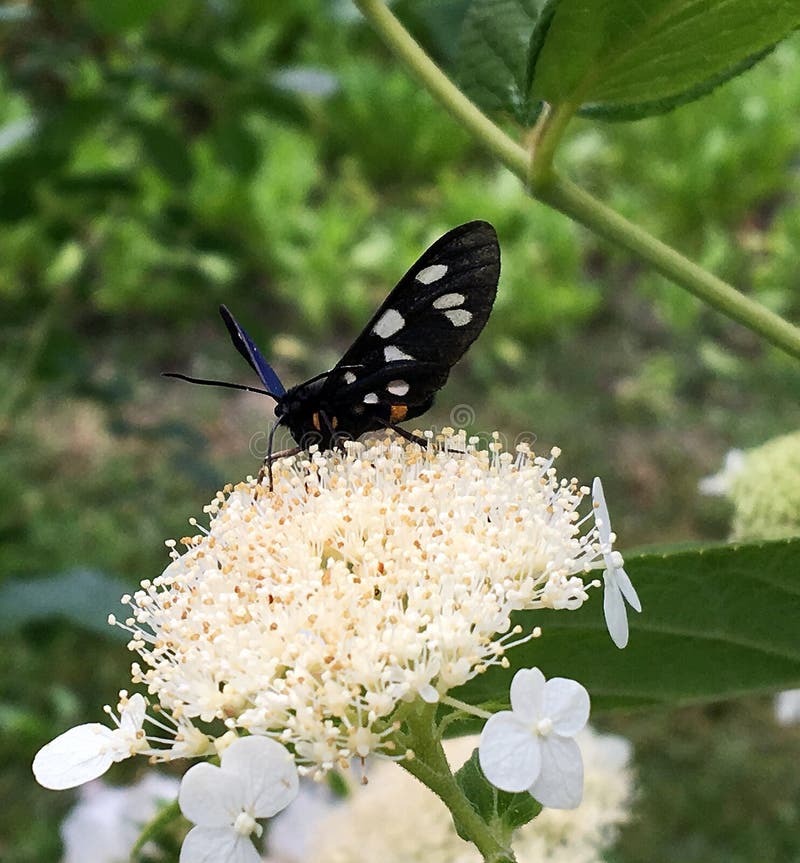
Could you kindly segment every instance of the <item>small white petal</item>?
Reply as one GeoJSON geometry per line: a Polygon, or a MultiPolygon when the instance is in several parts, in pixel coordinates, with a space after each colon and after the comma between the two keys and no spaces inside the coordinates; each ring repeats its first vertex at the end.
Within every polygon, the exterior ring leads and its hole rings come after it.
{"type": "Polygon", "coordinates": [[[418,693],[424,702],[431,704],[438,703],[440,697],[438,692],[435,687],[430,684],[426,684],[418,689],[418,693]]]}
{"type": "Polygon", "coordinates": [[[615,574],[607,570],[604,574],[604,613],[607,629],[616,646],[622,650],[628,643],[629,632],[626,609],[621,592],[615,578],[615,574]]]}
{"type": "Polygon", "coordinates": [[[249,838],[240,835],[230,828],[194,827],[187,835],[181,848],[179,863],[260,863],[261,858],[249,838]]]}
{"type": "Polygon", "coordinates": [[[252,736],[236,740],[221,755],[221,770],[236,776],[244,788],[244,797],[256,818],[271,817],[283,809],[296,797],[299,786],[298,775],[293,756],[285,747],[273,739],[260,736],[252,736]]]}
{"type": "Polygon", "coordinates": [[[573,739],[552,735],[542,742],[541,751],[542,764],[540,774],[529,789],[531,795],[546,807],[562,809],[574,809],[580,804],[583,794],[583,762],[579,747],[573,739]]]}
{"type": "Polygon", "coordinates": [[[520,792],[529,788],[539,774],[541,763],[540,743],[530,730],[517,720],[511,711],[502,711],[489,718],[482,731],[479,746],[479,763],[484,774],[489,782],[502,790],[512,792],[520,792]]]}
{"type": "Polygon", "coordinates": [[[128,699],[126,704],[120,709],[120,729],[124,734],[133,735],[141,729],[144,723],[146,707],[146,701],[140,693],[136,693],[128,699]]]}
{"type": "Polygon", "coordinates": [[[36,780],[44,787],[54,790],[61,790],[74,787],[99,777],[117,760],[122,760],[118,757],[116,733],[100,723],[88,723],[68,730],[44,746],[35,756],[32,767],[36,780]]]}
{"type": "Polygon", "coordinates": [[[621,568],[617,568],[616,573],[616,580],[619,588],[623,596],[635,611],[641,612],[642,608],[638,595],[627,573],[621,568]]]}
{"type": "Polygon", "coordinates": [[[564,737],[572,737],[584,727],[589,718],[590,706],[589,694],[583,686],[574,680],[562,678],[552,678],[544,685],[544,701],[542,710],[544,715],[552,720],[554,733],[564,737]]]}
{"type": "Polygon", "coordinates": [[[204,762],[192,766],[182,778],[179,794],[179,806],[185,817],[196,824],[211,828],[230,827],[248,802],[245,795],[245,783],[235,774],[224,771],[220,768],[204,762]]]}
{"type": "Polygon", "coordinates": [[[602,483],[599,477],[595,477],[592,486],[592,497],[595,508],[595,521],[597,525],[601,543],[606,544],[610,542],[611,529],[609,513],[605,499],[602,483]]]}
{"type": "Polygon", "coordinates": [[[544,693],[545,689],[545,678],[543,673],[537,668],[518,670],[512,681],[510,689],[510,701],[512,709],[517,718],[524,721],[533,722],[541,718],[544,693]]]}

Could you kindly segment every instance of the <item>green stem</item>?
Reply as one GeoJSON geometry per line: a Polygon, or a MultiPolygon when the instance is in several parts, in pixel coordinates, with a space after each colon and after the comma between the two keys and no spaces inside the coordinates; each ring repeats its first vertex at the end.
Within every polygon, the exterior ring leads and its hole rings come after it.
{"type": "Polygon", "coordinates": [[[148,842],[156,838],[164,832],[173,822],[179,818],[181,814],[178,801],[176,800],[164,806],[148,824],[144,827],[133,848],[130,855],[131,860],[135,860],[141,851],[148,842]]]}
{"type": "Polygon", "coordinates": [[[478,708],[468,703],[450,696],[445,695],[440,697],[440,703],[451,707],[466,714],[474,716],[483,719],[488,719],[493,714],[489,711],[478,708]]]}
{"type": "Polygon", "coordinates": [[[399,761],[400,765],[439,796],[450,811],[462,834],[476,846],[486,863],[516,863],[512,851],[501,843],[470,803],[459,786],[449,767],[442,747],[440,734],[435,722],[436,706],[427,705],[418,712],[406,717],[410,743],[415,755],[414,759],[399,761]]]}
{"type": "Polygon", "coordinates": [[[527,151],[499,128],[470,100],[458,89],[431,59],[381,0],[354,0],[355,4],[407,68],[440,103],[491,152],[513,172],[525,180],[527,175],[529,159],[527,151]]]}
{"type": "Polygon", "coordinates": [[[711,306],[755,332],[790,355],[800,358],[800,329],[723,281],[603,204],[566,178],[553,174],[549,183],[537,189],[539,199],[594,230],[598,234],[621,245],[649,263],[656,270],[711,306]]]}
{"type": "Polygon", "coordinates": [[[563,103],[547,115],[536,141],[536,145],[532,155],[528,183],[531,193],[537,197],[536,190],[551,179],[553,172],[553,160],[556,149],[562,138],[569,121],[575,113],[575,106],[570,103],[563,103]]]}
{"type": "Polygon", "coordinates": [[[734,287],[709,273],[554,172],[552,168],[553,153],[572,111],[572,106],[560,106],[544,125],[538,145],[540,149],[530,158],[528,152],[486,117],[447,77],[423,50],[381,0],[354,0],[358,7],[383,40],[406,67],[446,109],[510,170],[520,178],[534,197],[562,212],[600,235],[621,245],[652,265],[658,271],[714,308],[732,318],[791,355],[800,358],[800,329],[739,292],[734,287]]]}

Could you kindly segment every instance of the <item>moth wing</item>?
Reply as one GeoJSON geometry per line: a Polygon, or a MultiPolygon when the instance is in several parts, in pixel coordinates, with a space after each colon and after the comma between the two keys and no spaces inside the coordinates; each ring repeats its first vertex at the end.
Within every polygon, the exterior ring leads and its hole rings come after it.
{"type": "Polygon", "coordinates": [[[427,249],[393,289],[362,332],[328,376],[320,395],[327,401],[338,403],[371,397],[365,404],[374,404],[370,394],[376,394],[380,404],[430,405],[433,396],[445,383],[453,366],[478,336],[487,322],[496,294],[500,270],[500,253],[496,233],[488,222],[472,221],[451,230],[427,249]],[[408,391],[402,396],[390,391],[403,389],[398,385],[390,387],[395,380],[408,384],[408,391]]]}
{"type": "Polygon", "coordinates": [[[225,305],[220,305],[219,311],[228,330],[233,344],[237,351],[241,354],[258,376],[266,389],[275,396],[279,398],[284,395],[286,391],[276,373],[265,359],[251,338],[240,324],[236,320],[225,305]]]}

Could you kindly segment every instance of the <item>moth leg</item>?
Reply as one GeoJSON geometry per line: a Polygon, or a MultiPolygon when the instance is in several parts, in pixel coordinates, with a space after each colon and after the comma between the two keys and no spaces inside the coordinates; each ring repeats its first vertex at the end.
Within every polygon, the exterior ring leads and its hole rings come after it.
{"type": "Polygon", "coordinates": [[[399,426],[391,422],[387,422],[384,427],[392,430],[409,442],[415,443],[424,448],[426,448],[430,442],[428,439],[414,434],[399,426]]]}
{"type": "Polygon", "coordinates": [[[269,490],[271,494],[274,490],[274,485],[272,471],[272,465],[273,461],[281,458],[295,455],[302,451],[300,447],[294,447],[294,448],[283,450],[276,453],[270,453],[264,460],[257,476],[256,483],[256,490],[260,487],[266,475],[269,479],[269,490]]]}
{"type": "MultiPolygon", "coordinates": [[[[391,423],[387,423],[385,427],[394,431],[406,440],[417,444],[425,448],[431,441],[409,432],[401,427],[391,423]]],[[[465,454],[463,450],[451,449],[448,451],[455,454],[465,454]]]]}
{"type": "Polygon", "coordinates": [[[347,434],[337,432],[337,423],[336,418],[330,417],[325,411],[320,410],[318,414],[321,424],[323,424],[330,437],[332,447],[344,451],[344,442],[348,440],[352,440],[352,436],[347,434]]]}

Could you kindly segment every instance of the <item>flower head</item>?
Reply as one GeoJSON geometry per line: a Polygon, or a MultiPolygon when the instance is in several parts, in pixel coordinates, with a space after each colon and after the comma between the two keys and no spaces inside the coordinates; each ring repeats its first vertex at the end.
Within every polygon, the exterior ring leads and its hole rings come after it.
{"type": "Polygon", "coordinates": [[[800,535],[800,430],[772,439],[753,449],[745,451],[733,450],[726,455],[723,470],[715,476],[704,479],[700,484],[700,492],[722,494],[730,500],[734,508],[731,530],[731,539],[739,541],[788,538],[800,535]]]}
{"type": "Polygon", "coordinates": [[[43,747],[35,756],[32,767],[36,779],[42,786],[54,790],[71,788],[97,778],[106,772],[111,765],[146,749],[148,744],[142,729],[145,716],[145,700],[138,692],[129,698],[123,694],[118,706],[119,718],[115,720],[117,727],[112,729],[98,723],[84,724],[68,730],[43,747]]]}
{"type": "Polygon", "coordinates": [[[519,792],[527,790],[545,807],[570,809],[580,805],[583,787],[583,765],[580,750],[573,739],[588,721],[590,702],[586,689],[575,681],[563,678],[553,678],[547,681],[539,668],[519,670],[513,678],[510,691],[511,710],[498,712],[489,718],[481,734],[479,756],[481,768],[489,782],[504,791],[519,792]]]}
{"type": "Polygon", "coordinates": [[[494,664],[506,664],[505,651],[532,636],[510,626],[511,613],[521,609],[578,607],[587,597],[586,577],[612,549],[598,526],[582,534],[578,508],[589,491],[574,480],[558,480],[551,458],[536,457],[525,445],[507,454],[497,440],[481,450],[475,440],[446,429],[438,448],[422,449],[389,436],[369,444],[349,443],[345,452],[312,453],[274,463],[274,494],[252,481],[224,489],[207,509],[210,527],[182,541],[186,547],[163,573],[130,598],[132,614],[125,622],[141,661],[133,665],[133,678],[157,698],[163,715],[191,724],[221,720],[230,728],[274,737],[291,746],[300,765],[315,773],[374,752],[394,758],[392,714],[399,703],[419,698],[430,702],[494,664]]]}
{"type": "Polygon", "coordinates": [[[263,829],[256,819],[270,817],[284,808],[296,797],[298,789],[298,776],[292,755],[276,741],[261,736],[237,739],[222,752],[220,767],[202,762],[189,769],[182,779],[179,796],[179,805],[184,815],[197,825],[187,835],[181,848],[180,863],[202,863],[209,860],[218,863],[259,863],[261,858],[250,840],[251,835],[260,836],[263,829]]]}
{"type": "Polygon", "coordinates": [[[623,648],[627,645],[629,633],[625,601],[637,612],[641,612],[641,604],[633,584],[623,568],[623,561],[621,555],[613,549],[614,535],[611,529],[610,519],[601,480],[597,477],[593,480],[592,492],[595,514],[595,521],[600,539],[605,568],[604,577],[604,612],[608,631],[617,647],[623,648]]]}

